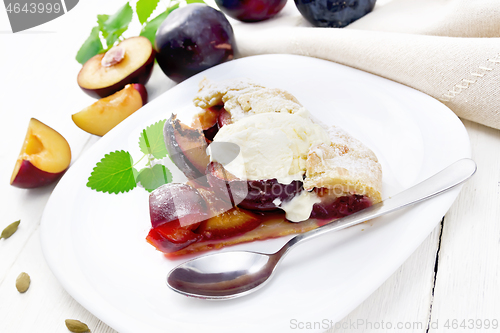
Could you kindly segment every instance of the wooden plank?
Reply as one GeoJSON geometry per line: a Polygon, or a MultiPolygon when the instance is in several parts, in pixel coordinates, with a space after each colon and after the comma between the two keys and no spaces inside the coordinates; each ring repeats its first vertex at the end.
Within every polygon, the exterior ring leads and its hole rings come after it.
{"type": "Polygon", "coordinates": [[[9,271],[0,287],[0,293],[2,300],[0,304],[0,312],[2,319],[0,323],[0,332],[67,332],[65,325],[65,319],[76,319],[86,323],[93,333],[117,333],[107,326],[77,303],[61,286],[46,264],[41,251],[39,235],[39,229],[36,229],[9,271]],[[15,286],[15,280],[22,271],[29,274],[31,278],[31,286],[25,294],[19,294],[15,286]]]}
{"type": "Polygon", "coordinates": [[[434,267],[441,229],[440,223],[421,245],[395,273],[363,303],[341,321],[328,331],[328,333],[381,332],[389,331],[400,332],[417,332],[422,333],[426,331],[428,321],[432,290],[434,281],[434,267]],[[402,325],[402,329],[396,328],[402,325]]]}
{"type": "Polygon", "coordinates": [[[500,287],[499,283],[500,261],[500,131],[466,121],[465,122],[472,144],[472,155],[478,166],[478,172],[464,187],[459,197],[450,210],[444,224],[432,310],[431,322],[438,322],[428,331],[437,333],[461,330],[467,332],[490,332],[484,326],[486,319],[499,321],[496,331],[500,328],[500,287]],[[454,319],[459,326],[464,320],[465,327],[452,327],[454,319]],[[449,319],[449,327],[444,326],[449,319]],[[473,323],[468,320],[478,320],[473,323]],[[483,327],[478,326],[482,321],[483,327]]]}

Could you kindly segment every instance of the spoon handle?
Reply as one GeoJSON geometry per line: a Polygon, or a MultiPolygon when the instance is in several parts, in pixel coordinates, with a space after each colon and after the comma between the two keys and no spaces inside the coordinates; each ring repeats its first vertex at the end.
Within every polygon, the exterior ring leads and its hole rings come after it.
{"type": "Polygon", "coordinates": [[[276,254],[282,257],[294,245],[300,242],[311,239],[329,232],[340,230],[392,212],[428,199],[438,195],[464,182],[472,176],[476,170],[476,163],[471,159],[466,158],[456,162],[431,177],[412,187],[394,196],[372,206],[348,216],[331,222],[308,232],[299,235],[289,240],[276,254]]]}

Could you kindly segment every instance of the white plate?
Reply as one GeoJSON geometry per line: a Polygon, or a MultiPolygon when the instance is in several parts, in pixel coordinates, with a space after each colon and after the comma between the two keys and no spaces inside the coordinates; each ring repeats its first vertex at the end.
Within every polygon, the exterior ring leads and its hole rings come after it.
{"type": "MultiPolygon", "coordinates": [[[[87,179],[96,163],[107,153],[121,149],[130,151],[136,159],[142,156],[138,149],[138,137],[143,128],[182,109],[189,109],[199,81],[204,76],[216,80],[239,77],[248,77],[269,87],[283,88],[295,95],[310,112],[325,123],[338,125],[365,143],[376,153],[383,167],[384,197],[388,197],[426,178],[460,158],[470,157],[470,146],[467,134],[460,120],[443,104],[413,89],[373,75],[333,63],[312,58],[288,55],[266,55],[241,59],[223,64],[187,80],[163,94],[127,119],[98,142],[74,164],[56,187],[47,205],[42,219],[41,238],[44,255],[53,272],[67,291],[82,305],[103,321],[121,333],[152,332],[281,332],[292,331],[291,320],[306,322],[339,321],[367,297],[391,275],[420,244],[438,223],[459,193],[458,189],[409,209],[378,219],[366,224],[328,235],[302,245],[287,256],[273,280],[264,288],[252,295],[231,301],[213,302],[188,298],[174,293],[165,286],[167,272],[181,261],[168,260],[145,241],[150,225],[148,209],[148,193],[140,187],[125,194],[113,195],[95,192],[86,187],[87,179]]],[[[283,238],[235,246],[229,249],[248,249],[267,252],[278,249],[288,238],[283,238]]],[[[177,170],[173,180],[183,181],[177,170]]],[[[323,327],[309,332],[324,331],[323,327]]]]}

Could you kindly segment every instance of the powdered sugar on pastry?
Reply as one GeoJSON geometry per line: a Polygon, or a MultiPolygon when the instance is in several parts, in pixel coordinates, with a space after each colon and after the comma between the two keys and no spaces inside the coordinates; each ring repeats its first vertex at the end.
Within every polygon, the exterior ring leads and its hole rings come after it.
{"type": "Polygon", "coordinates": [[[306,164],[306,176],[304,180],[304,189],[309,190],[316,188],[326,188],[338,193],[338,196],[348,193],[369,196],[375,203],[381,200],[380,190],[382,183],[382,172],[381,167],[375,154],[358,140],[354,138],[338,127],[331,127],[329,133],[331,144],[321,144],[310,148],[306,164]]]}
{"type": "Polygon", "coordinates": [[[301,112],[307,112],[295,97],[286,91],[281,89],[263,87],[247,79],[236,79],[214,83],[204,78],[200,83],[200,89],[194,100],[194,105],[205,108],[220,104],[224,104],[224,109],[230,113],[233,122],[239,121],[246,116],[257,114],[274,112],[295,114],[301,112]]]}

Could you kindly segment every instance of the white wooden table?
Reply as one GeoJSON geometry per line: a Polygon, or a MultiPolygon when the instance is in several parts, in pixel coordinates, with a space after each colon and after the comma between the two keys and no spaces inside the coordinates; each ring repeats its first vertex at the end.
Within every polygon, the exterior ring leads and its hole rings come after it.
{"type": "MultiPolygon", "coordinates": [[[[88,324],[93,333],[116,332],[83,308],[66,293],[48,267],[41,252],[39,236],[40,219],[53,186],[31,190],[23,190],[9,186],[9,179],[25,135],[29,119],[35,117],[60,132],[70,143],[74,161],[98,139],[83,132],[74,125],[69,115],[94,102],[77,87],[76,76],[81,66],[73,59],[76,51],[88,34],[97,13],[113,13],[121,3],[86,0],[79,3],[78,8],[54,21],[24,33],[11,34],[5,11],[0,9],[0,188],[0,229],[18,219],[22,221],[18,232],[8,240],[0,240],[0,332],[67,332],[64,320],[70,318],[78,319],[88,324]],[[15,287],[15,279],[24,270],[32,276],[32,285],[27,293],[19,294],[15,287]]],[[[479,323],[485,324],[485,320],[500,320],[500,131],[465,121],[472,145],[473,157],[478,165],[478,172],[464,187],[459,197],[443,220],[409,259],[374,293],[330,332],[384,332],[389,330],[397,332],[425,332],[470,331],[487,332],[500,331],[480,329],[479,323]],[[473,329],[465,329],[459,325],[471,326],[470,320],[475,320],[473,329]]],[[[156,68],[147,89],[153,97],[175,85],[156,68]]],[[[284,324],[283,331],[301,331],[284,324]]]]}

